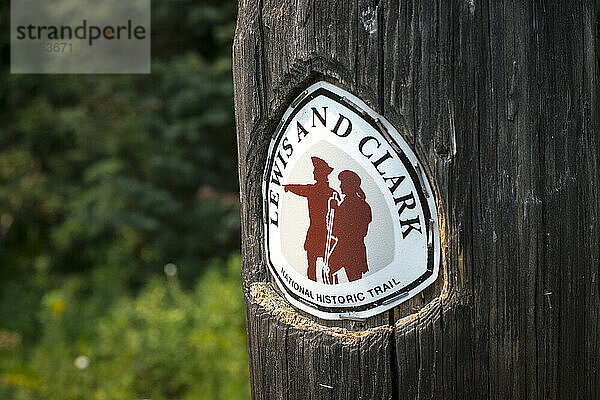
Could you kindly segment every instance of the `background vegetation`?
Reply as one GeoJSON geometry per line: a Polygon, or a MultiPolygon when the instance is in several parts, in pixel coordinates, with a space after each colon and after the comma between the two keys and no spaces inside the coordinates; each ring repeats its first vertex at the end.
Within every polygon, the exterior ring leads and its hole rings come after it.
{"type": "Polygon", "coordinates": [[[248,397],[248,367],[239,274],[239,217],[232,104],[231,43],[235,25],[236,7],[235,1],[154,1],[152,12],[152,75],[10,75],[9,70],[10,0],[0,0],[0,168],[0,399],[235,399],[248,397]]]}

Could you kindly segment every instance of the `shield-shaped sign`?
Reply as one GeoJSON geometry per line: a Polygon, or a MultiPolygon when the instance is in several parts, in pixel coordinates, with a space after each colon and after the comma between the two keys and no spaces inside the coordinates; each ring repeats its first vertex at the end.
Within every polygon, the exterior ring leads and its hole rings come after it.
{"type": "Polygon", "coordinates": [[[438,218],[434,195],[424,169],[407,143],[393,126],[357,97],[329,83],[318,82],[307,89],[291,103],[273,135],[265,169],[263,185],[266,260],[276,282],[289,301],[298,308],[323,319],[365,318],[385,311],[417,294],[435,281],[439,273],[440,245],[438,218]]]}

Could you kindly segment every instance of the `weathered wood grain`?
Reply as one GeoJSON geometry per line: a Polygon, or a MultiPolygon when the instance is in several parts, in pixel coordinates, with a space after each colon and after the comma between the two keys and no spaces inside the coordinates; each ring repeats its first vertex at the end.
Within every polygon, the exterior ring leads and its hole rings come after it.
{"type": "Polygon", "coordinates": [[[362,0],[350,2],[317,0],[240,0],[233,58],[242,217],[243,286],[246,306],[253,397],[259,399],[600,399],[600,117],[596,14],[594,1],[452,1],[362,0]],[[420,295],[391,311],[362,322],[325,322],[291,309],[272,284],[264,260],[261,182],[270,137],[290,101],[308,85],[323,78],[354,93],[387,118],[410,143],[433,181],[440,217],[443,265],[439,280],[420,295]]]}

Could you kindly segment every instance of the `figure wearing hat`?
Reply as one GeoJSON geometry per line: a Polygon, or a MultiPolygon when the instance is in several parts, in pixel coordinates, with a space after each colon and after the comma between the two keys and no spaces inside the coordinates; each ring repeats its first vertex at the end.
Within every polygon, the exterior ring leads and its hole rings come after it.
{"type": "Polygon", "coordinates": [[[328,178],[333,169],[325,161],[318,157],[311,157],[313,165],[313,175],[316,183],[311,184],[289,184],[284,186],[284,190],[307,198],[310,223],[307,231],[304,245],[307,255],[308,266],[307,277],[311,280],[316,281],[316,268],[317,258],[324,257],[327,234],[327,224],[326,220],[328,211],[328,202],[331,197],[339,194],[329,186],[328,178]]]}
{"type": "Polygon", "coordinates": [[[366,196],[361,187],[361,179],[354,171],[344,170],[338,175],[340,182],[340,188],[344,198],[340,205],[332,204],[336,208],[333,226],[333,234],[337,239],[337,244],[329,258],[330,276],[331,283],[337,283],[333,275],[344,267],[349,282],[360,279],[368,271],[366,247],[364,241],[367,234],[369,224],[372,222],[372,215],[371,208],[366,201],[366,196]]]}

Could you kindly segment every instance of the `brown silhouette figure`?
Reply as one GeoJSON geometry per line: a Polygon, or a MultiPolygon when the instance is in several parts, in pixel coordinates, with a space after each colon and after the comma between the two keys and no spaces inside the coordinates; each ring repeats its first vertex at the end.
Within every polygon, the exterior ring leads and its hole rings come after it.
{"type": "Polygon", "coordinates": [[[313,165],[313,175],[316,182],[313,184],[292,184],[284,185],[285,192],[290,191],[295,194],[307,198],[310,223],[306,236],[304,247],[306,251],[308,264],[307,277],[311,280],[316,281],[316,268],[317,258],[324,257],[325,251],[325,244],[327,236],[327,230],[326,219],[328,211],[328,203],[330,198],[337,192],[329,186],[328,177],[333,170],[325,161],[317,157],[311,157],[313,165]]]}
{"type": "Polygon", "coordinates": [[[332,234],[337,238],[337,243],[329,259],[330,277],[330,282],[334,283],[333,274],[344,267],[349,281],[359,280],[368,270],[366,248],[364,241],[368,231],[368,227],[372,220],[371,208],[366,201],[366,197],[361,187],[361,179],[357,174],[349,170],[344,170],[339,175],[341,192],[345,196],[340,205],[332,204],[335,209],[335,216],[333,222],[332,234]]]}

